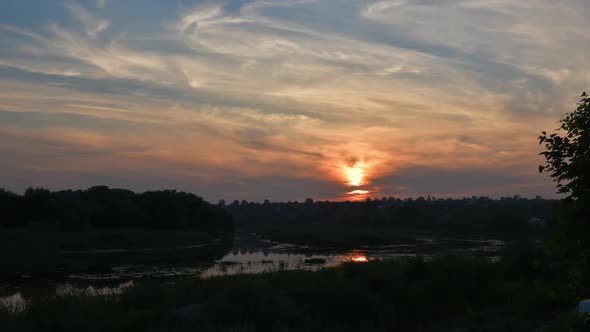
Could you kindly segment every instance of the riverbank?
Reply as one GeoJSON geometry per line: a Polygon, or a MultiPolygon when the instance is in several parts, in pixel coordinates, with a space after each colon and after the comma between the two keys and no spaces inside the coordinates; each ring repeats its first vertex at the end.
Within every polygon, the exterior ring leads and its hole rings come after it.
{"type": "Polygon", "coordinates": [[[71,296],[31,299],[28,310],[18,315],[0,314],[0,325],[11,331],[166,331],[198,329],[202,331],[220,330],[245,331],[273,331],[290,329],[296,331],[451,331],[518,331],[538,329],[542,331],[565,331],[573,321],[570,309],[575,299],[568,298],[563,281],[546,274],[533,264],[539,260],[529,260],[531,252],[512,253],[497,264],[487,260],[455,256],[445,256],[426,261],[419,258],[399,261],[376,261],[365,263],[348,263],[339,267],[315,271],[280,271],[255,275],[241,275],[179,281],[175,283],[139,283],[119,295],[101,296],[71,296]]]}
{"type": "Polygon", "coordinates": [[[406,244],[417,244],[422,243],[414,237],[402,235],[398,232],[390,230],[365,230],[356,228],[325,229],[310,227],[304,228],[299,227],[297,228],[289,228],[269,230],[261,230],[256,233],[263,239],[275,242],[292,244],[299,246],[307,246],[321,248],[331,248],[352,249],[364,246],[380,246],[406,244]]]}

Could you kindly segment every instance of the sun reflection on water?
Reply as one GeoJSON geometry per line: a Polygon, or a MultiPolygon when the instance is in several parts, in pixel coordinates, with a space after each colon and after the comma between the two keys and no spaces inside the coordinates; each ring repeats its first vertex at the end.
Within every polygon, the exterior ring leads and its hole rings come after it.
{"type": "Polygon", "coordinates": [[[353,254],[349,256],[350,261],[351,261],[355,263],[364,263],[368,262],[368,258],[364,255],[360,254],[353,254]]]}

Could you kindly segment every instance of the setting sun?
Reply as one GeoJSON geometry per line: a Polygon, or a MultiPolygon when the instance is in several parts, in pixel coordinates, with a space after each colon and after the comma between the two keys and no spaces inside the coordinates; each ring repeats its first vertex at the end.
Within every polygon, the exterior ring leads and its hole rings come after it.
{"type": "Polygon", "coordinates": [[[345,176],[350,186],[358,187],[364,184],[365,174],[365,172],[362,168],[358,166],[353,166],[355,167],[346,167],[344,170],[345,176]]]}

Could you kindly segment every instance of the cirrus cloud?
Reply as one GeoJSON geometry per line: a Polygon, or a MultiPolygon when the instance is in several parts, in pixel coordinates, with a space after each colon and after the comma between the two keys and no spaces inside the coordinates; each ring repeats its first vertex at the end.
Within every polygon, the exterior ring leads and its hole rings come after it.
{"type": "MultiPolygon", "coordinates": [[[[63,178],[61,185],[78,186],[116,174],[125,183],[141,188],[141,182],[166,187],[185,181],[182,188],[201,191],[208,198],[262,199],[269,195],[268,186],[256,187],[256,179],[276,179],[286,187],[300,180],[322,195],[330,199],[351,191],[343,168],[361,165],[369,187],[379,195],[393,193],[396,181],[415,194],[427,183],[438,183],[437,193],[458,194],[448,181],[431,181],[432,176],[488,174],[518,182],[519,186],[496,187],[483,180],[479,192],[511,195],[528,184],[546,193],[552,184],[546,178],[541,186],[533,176],[538,161],[536,139],[538,131],[553,127],[561,114],[573,107],[576,95],[590,85],[590,75],[581,69],[589,65],[588,5],[582,0],[524,2],[471,0],[358,1],[320,0],[308,1],[179,2],[165,8],[152,1],[75,1],[47,4],[53,11],[41,22],[6,20],[0,27],[0,134],[10,138],[11,144],[0,144],[0,153],[6,155],[3,178],[26,179],[30,173],[38,183],[10,182],[13,189],[54,183],[55,172],[79,174],[70,182],[63,178]],[[423,171],[410,182],[398,178],[415,168],[423,171]],[[16,167],[34,163],[36,167],[16,167]]],[[[292,199],[301,199],[305,191],[299,186],[292,199]]],[[[22,15],[13,7],[12,17],[22,15]]]]}

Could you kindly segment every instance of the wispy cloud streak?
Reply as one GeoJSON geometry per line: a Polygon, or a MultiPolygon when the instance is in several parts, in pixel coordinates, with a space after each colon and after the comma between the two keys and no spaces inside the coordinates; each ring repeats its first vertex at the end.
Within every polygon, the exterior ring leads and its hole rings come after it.
{"type": "MultiPolygon", "coordinates": [[[[225,196],[201,183],[225,183],[226,192],[236,192],[258,200],[269,191],[253,186],[246,191],[239,185],[263,177],[305,179],[329,188],[328,198],[352,192],[369,191],[379,195],[394,194],[400,186],[383,180],[404,182],[395,176],[413,168],[430,169],[435,174],[498,170],[512,173],[530,182],[537,162],[535,137],[539,130],[553,127],[556,119],[574,105],[576,95],[590,85],[590,74],[580,68],[588,68],[590,9],[583,0],[519,2],[505,0],[383,1],[342,2],[335,0],[212,2],[162,7],[155,2],[87,1],[46,4],[49,15],[39,22],[7,20],[0,27],[0,134],[11,136],[12,145],[0,145],[0,152],[9,157],[4,165],[15,178],[26,178],[27,167],[19,171],[16,164],[36,162],[35,177],[43,180],[43,169],[59,169],[57,159],[68,157],[67,170],[133,178],[134,186],[149,178],[160,178],[162,187],[183,178],[196,189],[214,198],[225,196]],[[361,167],[368,188],[351,188],[346,168],[361,167]],[[242,189],[233,191],[230,182],[242,189]]],[[[454,192],[446,182],[430,182],[441,186],[436,192],[454,192]]],[[[493,191],[509,193],[512,187],[493,191]]],[[[423,188],[415,176],[415,188],[423,188]]]]}

